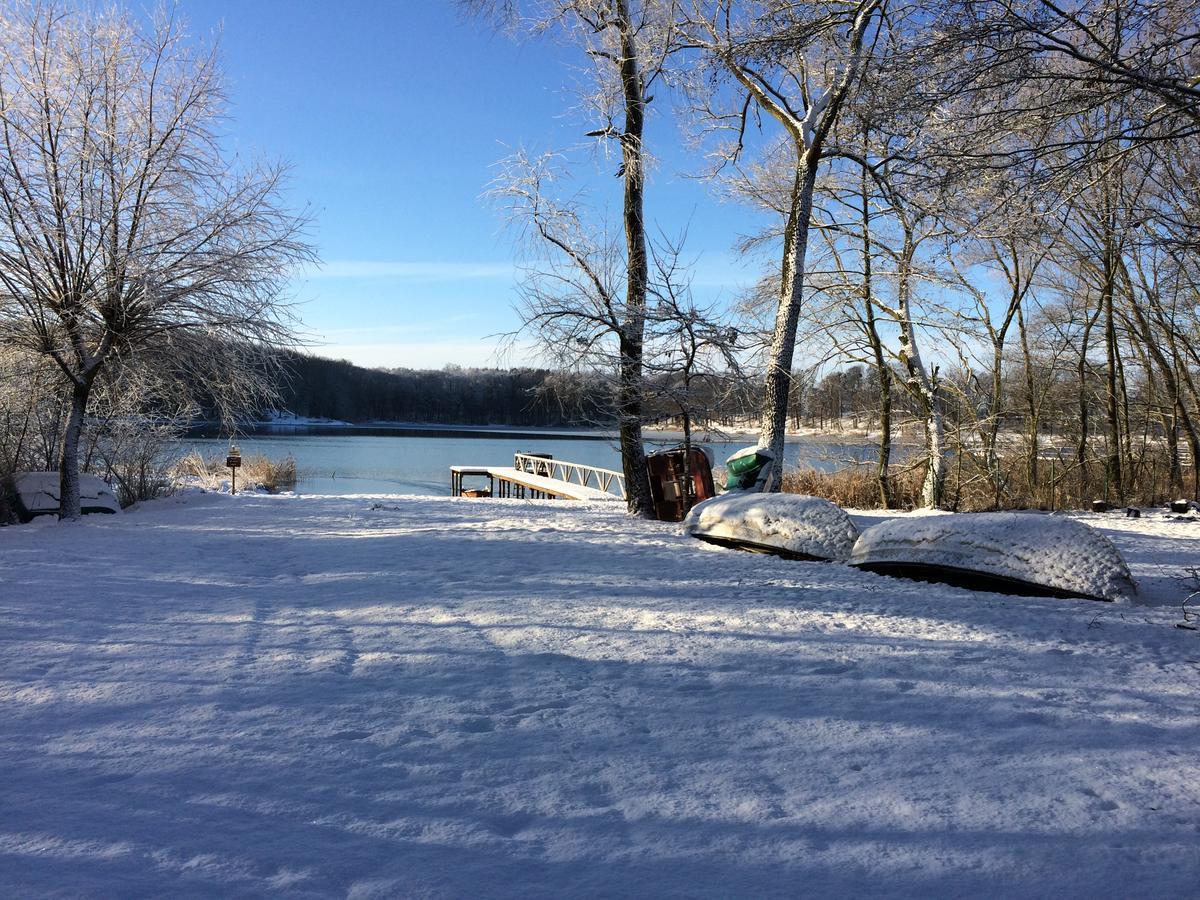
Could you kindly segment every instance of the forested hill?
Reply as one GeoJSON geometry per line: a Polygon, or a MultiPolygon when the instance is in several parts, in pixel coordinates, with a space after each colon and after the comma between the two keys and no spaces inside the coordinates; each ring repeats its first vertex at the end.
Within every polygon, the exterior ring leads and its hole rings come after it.
{"type": "Polygon", "coordinates": [[[300,416],[323,417],[351,422],[390,421],[485,425],[548,426],[583,424],[585,404],[578,390],[557,390],[547,397],[540,389],[550,380],[560,387],[563,376],[540,368],[488,369],[449,367],[443,370],[371,369],[307,354],[289,353],[285,365],[290,374],[281,387],[281,405],[300,416]]]}

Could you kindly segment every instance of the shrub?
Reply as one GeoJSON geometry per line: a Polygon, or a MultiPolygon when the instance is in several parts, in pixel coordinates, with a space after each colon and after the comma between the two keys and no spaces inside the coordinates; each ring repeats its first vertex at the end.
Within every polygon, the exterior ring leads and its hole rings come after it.
{"type": "Polygon", "coordinates": [[[272,460],[263,455],[255,455],[243,460],[243,471],[248,481],[252,481],[260,488],[272,493],[294,489],[297,479],[297,466],[294,458],[290,454],[279,460],[272,460]]]}
{"type": "MultiPolygon", "coordinates": [[[[260,453],[243,457],[242,465],[238,471],[238,489],[260,489],[273,493],[294,489],[297,479],[297,468],[295,460],[290,454],[279,460],[273,460],[260,453]]],[[[230,479],[230,471],[225,465],[225,456],[212,456],[206,459],[198,452],[192,451],[177,461],[174,468],[175,479],[197,481],[204,487],[214,490],[221,490],[230,479]]]]}
{"type": "MultiPolygon", "coordinates": [[[[832,473],[809,468],[792,469],[784,473],[782,487],[783,492],[811,495],[824,498],[842,507],[860,509],[878,508],[881,502],[875,466],[852,466],[832,473]]],[[[910,508],[918,502],[923,472],[905,467],[892,467],[890,471],[895,507],[910,508]]]]}

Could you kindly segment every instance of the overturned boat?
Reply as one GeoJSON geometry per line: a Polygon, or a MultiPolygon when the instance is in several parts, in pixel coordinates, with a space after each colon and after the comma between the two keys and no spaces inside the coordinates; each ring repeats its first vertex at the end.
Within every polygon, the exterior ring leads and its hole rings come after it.
{"type": "Polygon", "coordinates": [[[656,518],[662,521],[681,521],[690,506],[715,496],[716,492],[712,475],[711,460],[708,449],[695,446],[688,448],[682,446],[648,454],[646,460],[652,499],[656,518]]]}
{"type": "Polygon", "coordinates": [[[1129,568],[1118,550],[1102,533],[1069,518],[1031,513],[965,513],[918,517],[903,517],[884,522],[865,530],[852,550],[850,565],[882,574],[953,585],[973,590],[1023,595],[1115,601],[1132,599],[1137,593],[1129,568]]]}
{"type": "Polygon", "coordinates": [[[748,491],[765,492],[771,490],[778,479],[774,456],[768,449],[756,446],[750,446],[737,451],[726,459],[726,489],[730,491],[748,491]]]}
{"type": "MultiPolygon", "coordinates": [[[[22,522],[27,522],[38,516],[59,514],[60,508],[60,476],[58,472],[43,472],[19,472],[12,478],[12,487],[15,495],[17,515],[22,522]]],[[[82,514],[100,513],[112,514],[121,512],[120,504],[111,487],[96,475],[80,474],[80,502],[82,514]]]]}
{"type": "Polygon", "coordinates": [[[730,492],[704,502],[692,509],[684,523],[685,533],[708,543],[800,560],[846,561],[858,536],[858,530],[845,512],[835,505],[821,498],[801,495],[774,493],[730,492]]]}

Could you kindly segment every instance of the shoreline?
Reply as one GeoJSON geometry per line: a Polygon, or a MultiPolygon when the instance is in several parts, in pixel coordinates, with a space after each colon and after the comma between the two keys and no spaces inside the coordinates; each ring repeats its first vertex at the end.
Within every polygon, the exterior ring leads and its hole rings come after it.
{"type": "MultiPolygon", "coordinates": [[[[352,423],[333,420],[271,420],[244,424],[237,429],[240,437],[299,436],[334,436],[451,437],[455,438],[492,437],[534,439],[618,441],[618,432],[596,428],[564,426],[554,427],[387,422],[352,423]]],[[[838,445],[859,445],[874,442],[876,436],[863,430],[831,431],[804,428],[786,432],[786,442],[838,445]]],[[[753,429],[733,428],[720,430],[700,429],[693,432],[693,441],[698,444],[729,444],[756,441],[758,431],[753,429]]],[[[228,434],[218,422],[201,422],[189,426],[184,435],[188,438],[222,438],[228,434]]],[[[654,442],[683,442],[683,432],[677,429],[645,427],[643,431],[644,439],[654,442]]],[[[910,443],[901,436],[895,436],[892,445],[901,446],[910,443]]]]}

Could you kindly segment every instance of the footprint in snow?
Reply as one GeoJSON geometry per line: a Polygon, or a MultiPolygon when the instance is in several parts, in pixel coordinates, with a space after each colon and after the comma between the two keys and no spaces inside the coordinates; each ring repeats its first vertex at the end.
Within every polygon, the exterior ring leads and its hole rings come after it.
{"type": "Polygon", "coordinates": [[[526,716],[538,712],[546,710],[560,710],[570,708],[572,704],[568,701],[564,700],[557,700],[544,703],[519,707],[511,710],[508,714],[512,716],[526,716]]]}
{"type": "Polygon", "coordinates": [[[1119,809],[1120,805],[1114,801],[1105,798],[1096,791],[1090,788],[1083,788],[1081,793],[1086,796],[1099,801],[1095,806],[1102,811],[1113,811],[1119,809]]]}
{"type": "Polygon", "coordinates": [[[350,729],[336,732],[331,735],[331,738],[336,740],[355,741],[363,740],[372,736],[374,732],[350,729]]]}
{"type": "Polygon", "coordinates": [[[582,803],[588,807],[598,809],[610,808],[613,804],[612,792],[606,784],[599,782],[584,782],[576,787],[575,794],[582,803]]]}
{"type": "Polygon", "coordinates": [[[490,718],[482,717],[465,720],[457,730],[461,733],[487,733],[494,731],[494,723],[490,718]]]}
{"type": "Polygon", "coordinates": [[[814,667],[808,670],[808,674],[813,675],[835,675],[844,674],[853,670],[854,666],[849,664],[829,664],[814,667]]]}
{"type": "Polygon", "coordinates": [[[527,813],[516,813],[489,818],[487,822],[488,828],[502,837],[509,838],[513,837],[528,827],[534,820],[534,816],[527,813]]]}
{"type": "Polygon", "coordinates": [[[126,781],[134,777],[134,773],[115,773],[98,776],[90,779],[85,783],[90,787],[101,786],[107,784],[114,784],[126,781]]]}

